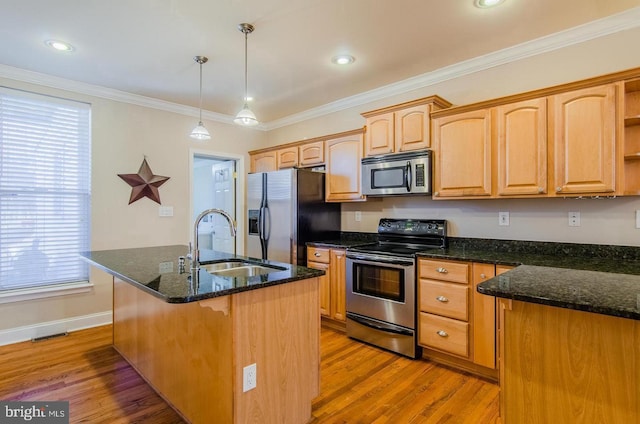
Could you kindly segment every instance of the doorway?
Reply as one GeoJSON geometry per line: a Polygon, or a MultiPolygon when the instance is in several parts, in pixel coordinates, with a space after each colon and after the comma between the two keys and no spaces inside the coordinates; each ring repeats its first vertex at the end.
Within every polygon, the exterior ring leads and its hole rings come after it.
{"type": "MultiPolygon", "coordinates": [[[[192,193],[190,228],[190,235],[196,218],[204,209],[215,208],[220,209],[226,212],[237,222],[238,212],[237,198],[238,194],[237,180],[239,159],[193,152],[191,169],[192,193]]],[[[223,252],[234,254],[238,253],[237,237],[231,237],[228,221],[219,214],[212,214],[203,218],[198,227],[198,243],[199,249],[212,249],[223,252]]]]}

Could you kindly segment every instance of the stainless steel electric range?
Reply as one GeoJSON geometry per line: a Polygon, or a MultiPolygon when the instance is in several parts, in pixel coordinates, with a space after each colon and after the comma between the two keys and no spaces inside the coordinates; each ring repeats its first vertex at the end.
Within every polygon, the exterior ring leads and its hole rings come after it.
{"type": "Polygon", "coordinates": [[[416,283],[416,253],[430,249],[447,247],[447,225],[445,220],[423,219],[394,219],[384,218],[379,221],[377,243],[355,247],[347,249],[346,326],[348,336],[398,353],[415,359],[421,355],[421,349],[417,346],[416,283]]]}

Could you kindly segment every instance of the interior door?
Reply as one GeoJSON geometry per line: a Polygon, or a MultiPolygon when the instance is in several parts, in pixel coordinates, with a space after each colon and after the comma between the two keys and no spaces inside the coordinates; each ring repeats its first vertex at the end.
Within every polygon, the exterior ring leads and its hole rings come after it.
{"type": "MultiPolygon", "coordinates": [[[[226,161],[212,165],[213,187],[213,203],[215,207],[228,213],[235,219],[235,169],[235,161],[226,161]]],[[[235,245],[234,238],[231,236],[228,221],[220,215],[213,214],[211,224],[212,231],[211,236],[213,249],[224,252],[235,253],[235,245]]]]}

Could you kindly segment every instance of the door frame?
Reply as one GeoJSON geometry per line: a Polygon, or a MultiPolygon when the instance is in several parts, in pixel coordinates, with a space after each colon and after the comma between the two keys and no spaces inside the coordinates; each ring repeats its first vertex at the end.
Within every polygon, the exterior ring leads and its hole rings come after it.
{"type": "Polygon", "coordinates": [[[234,160],[236,163],[236,182],[235,186],[236,192],[235,213],[237,229],[235,240],[236,254],[240,255],[244,255],[245,247],[245,229],[246,213],[244,206],[246,201],[245,194],[244,174],[245,166],[245,156],[226,152],[222,152],[193,148],[189,148],[189,213],[187,239],[187,244],[191,239],[193,232],[193,223],[191,220],[194,215],[193,204],[193,180],[194,158],[196,155],[218,160],[234,160]]]}

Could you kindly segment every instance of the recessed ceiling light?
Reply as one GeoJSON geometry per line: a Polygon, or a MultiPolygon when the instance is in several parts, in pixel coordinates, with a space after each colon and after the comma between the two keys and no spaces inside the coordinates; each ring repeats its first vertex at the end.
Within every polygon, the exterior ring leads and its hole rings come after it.
{"type": "Polygon", "coordinates": [[[66,52],[71,52],[75,50],[75,49],[71,44],[57,40],[45,40],[45,44],[50,47],[56,50],[66,52]]]}
{"type": "Polygon", "coordinates": [[[356,60],[353,56],[347,55],[337,55],[332,58],[332,63],[340,65],[347,65],[352,63],[356,60]]]}
{"type": "Polygon", "coordinates": [[[488,8],[496,6],[504,2],[506,0],[475,0],[475,6],[479,8],[488,8]]]}

